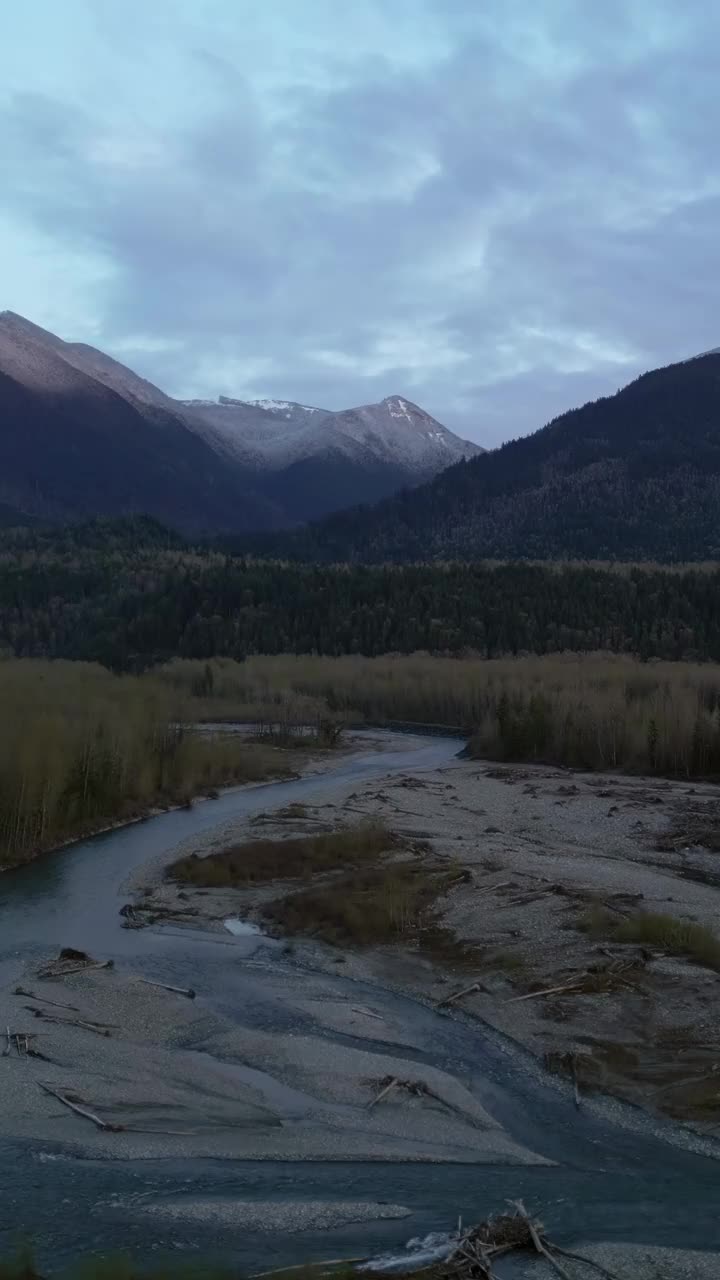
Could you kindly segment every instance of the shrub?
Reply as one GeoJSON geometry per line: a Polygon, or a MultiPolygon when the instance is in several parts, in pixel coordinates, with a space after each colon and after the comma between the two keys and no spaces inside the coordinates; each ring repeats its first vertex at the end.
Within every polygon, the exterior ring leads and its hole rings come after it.
{"type": "Polygon", "coordinates": [[[292,879],[369,863],[399,844],[396,837],[380,824],[366,823],[353,828],[304,837],[277,840],[269,839],[249,841],[201,858],[191,854],[176,861],[167,869],[167,877],[180,882],[211,887],[240,886],[292,879]]]}
{"type": "Polygon", "coordinates": [[[720,970],[720,938],[708,927],[662,913],[639,913],[616,927],[613,936],[617,942],[645,944],[658,947],[672,954],[686,956],[701,965],[720,970]]]}

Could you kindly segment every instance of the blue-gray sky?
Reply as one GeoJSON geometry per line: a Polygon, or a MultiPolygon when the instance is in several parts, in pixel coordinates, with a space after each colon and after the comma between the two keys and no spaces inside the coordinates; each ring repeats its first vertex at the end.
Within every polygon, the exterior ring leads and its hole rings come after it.
{"type": "Polygon", "coordinates": [[[404,393],[454,428],[488,445],[529,431],[570,406],[618,387],[647,368],[720,344],[720,166],[718,162],[720,7],[709,0],[239,0],[34,0],[4,7],[0,41],[0,303],[67,337],[98,344],[177,396],[287,396],[334,409],[404,393]]]}

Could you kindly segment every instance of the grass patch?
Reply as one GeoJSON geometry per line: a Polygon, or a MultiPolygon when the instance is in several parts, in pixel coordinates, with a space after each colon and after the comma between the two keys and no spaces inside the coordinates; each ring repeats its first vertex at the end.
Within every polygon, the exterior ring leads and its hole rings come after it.
{"type": "Polygon", "coordinates": [[[585,933],[594,940],[606,939],[612,936],[618,922],[618,917],[603,906],[598,904],[589,908],[578,920],[576,926],[579,932],[585,933]]]}
{"type": "Polygon", "coordinates": [[[491,952],[486,957],[485,964],[487,969],[511,974],[520,975],[527,969],[527,963],[523,956],[517,951],[499,949],[491,952]]]}
{"type": "Polygon", "coordinates": [[[388,867],[360,870],[344,875],[321,887],[307,889],[276,900],[264,909],[264,918],[284,933],[311,936],[336,945],[368,946],[396,942],[421,935],[424,928],[433,926],[432,908],[436,900],[458,880],[459,870],[453,866],[430,867],[412,863],[397,863],[388,867]]]}
{"type": "Polygon", "coordinates": [[[659,852],[677,852],[688,847],[704,848],[713,853],[720,853],[720,821],[718,817],[716,800],[701,802],[689,805],[670,828],[658,836],[655,846],[659,852]]]}
{"type": "Polygon", "coordinates": [[[167,869],[167,877],[178,882],[207,887],[246,887],[278,880],[296,879],[373,863],[383,854],[401,847],[401,841],[382,825],[366,823],[349,829],[286,839],[264,839],[248,841],[202,858],[195,854],[181,858],[167,869]]]}
{"type": "Polygon", "coordinates": [[[720,938],[708,927],[660,913],[639,913],[618,926],[614,932],[614,940],[618,942],[643,944],[658,947],[674,955],[684,956],[705,967],[720,970],[720,938]]]}
{"type": "Polygon", "coordinates": [[[661,913],[639,912],[619,922],[617,916],[601,906],[597,905],[589,909],[577,922],[577,928],[596,940],[603,938],[619,944],[635,944],[659,949],[672,955],[685,957],[700,965],[720,971],[720,939],[709,927],[661,913]]]}
{"type": "Polygon", "coordinates": [[[467,942],[457,937],[453,930],[440,924],[425,921],[418,940],[421,951],[434,964],[450,972],[461,974],[475,974],[485,966],[487,948],[478,944],[467,942]]]}

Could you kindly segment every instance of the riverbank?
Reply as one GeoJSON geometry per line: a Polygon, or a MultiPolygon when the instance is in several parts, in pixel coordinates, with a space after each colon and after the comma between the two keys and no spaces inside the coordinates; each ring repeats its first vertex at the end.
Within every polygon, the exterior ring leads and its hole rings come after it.
{"type": "MultiPolygon", "coordinates": [[[[80,1254],[87,1236],[82,1212],[97,1214],[93,1232],[137,1250],[151,1238],[167,1249],[220,1247],[249,1274],[269,1258],[277,1263],[376,1252],[429,1230],[451,1230],[459,1212],[473,1222],[521,1196],[561,1243],[601,1239],[718,1248],[712,1216],[696,1207],[715,1199],[720,1165],[695,1153],[717,1150],[712,1142],[582,1090],[578,1111],[570,1082],[546,1074],[516,1043],[541,1053],[534,1035],[581,1034],[574,1010],[621,1009],[614,993],[560,993],[569,1013],[561,1023],[538,1014],[547,997],[510,1003],[606,945],[566,927],[584,892],[610,894],[615,878],[650,874],[645,893],[673,893],[683,806],[712,803],[713,793],[665,793],[660,805],[632,790],[614,798],[592,792],[639,782],[552,771],[521,778],[454,758],[461,744],[364,738],[365,753],[309,778],[230,793],[214,805],[163,816],[135,831],[117,832],[11,877],[0,910],[0,1025],[39,1036],[34,1044],[51,1062],[11,1054],[0,1063],[7,1105],[0,1116],[0,1143],[14,1172],[6,1191],[14,1202],[25,1175],[32,1235],[40,1233],[35,1185],[76,1179],[78,1220],[69,1257],[80,1254]],[[228,840],[293,835],[360,823],[380,817],[413,848],[412,858],[461,867],[462,874],[437,905],[444,946],[431,953],[406,936],[400,945],[359,950],[302,937],[231,936],[227,918],[263,920],[263,902],[303,886],[276,883],[262,890],[207,890],[169,885],[163,870],[179,854],[223,849],[228,840]],[[53,942],[83,946],[115,967],[41,979],[53,942]],[[300,1223],[307,1204],[308,1226],[262,1234],[250,1202],[273,1203],[274,1220],[300,1223]],[[123,929],[119,909],[129,898],[158,917],[148,929],[123,929]],[[353,1231],[352,1214],[385,1205],[413,1211],[407,1221],[370,1217],[353,1231]],[[440,1001],[478,980],[483,986],[442,1013],[440,1001]],[[43,1083],[101,1120],[103,1128],[38,1087],[43,1083]],[[195,989],[196,1000],[145,982],[195,989]],[[663,839],[673,847],[662,853],[649,847],[663,839]],[[595,836],[601,804],[608,822],[595,836]]],[[[652,1026],[663,963],[650,958],[646,1025],[652,1026]]],[[[711,856],[698,849],[681,857],[684,871],[709,871],[711,856]]],[[[684,1000],[692,972],[671,979],[684,1000]]],[[[710,895],[711,887],[681,877],[678,884],[710,895]]]]}
{"type": "MultiPolygon", "coordinates": [[[[701,1253],[690,1250],[660,1248],[649,1246],[629,1246],[622,1244],[596,1244],[582,1247],[589,1263],[563,1258],[562,1265],[568,1280],[597,1280],[598,1275],[618,1280],[716,1280],[720,1257],[714,1253],[701,1253]]],[[[513,1280],[556,1280],[558,1271],[543,1259],[534,1259],[505,1274],[513,1280]]]]}
{"type": "MultiPolygon", "coordinates": [[[[544,1158],[516,1141],[450,1069],[412,1063],[413,1054],[429,1050],[431,1039],[394,1010],[384,1012],[382,992],[374,1009],[351,1007],[331,978],[299,971],[262,937],[234,937],[227,931],[210,942],[198,929],[207,922],[201,906],[179,901],[157,912],[161,948],[171,926],[179,950],[187,944],[217,978],[220,999],[205,975],[197,1002],[146,983],[130,958],[111,969],[84,968],[43,977],[49,956],[34,950],[22,967],[11,966],[12,980],[0,993],[0,1022],[22,1037],[35,1032],[32,1047],[45,1057],[21,1060],[12,1047],[5,1064],[8,1104],[0,1118],[0,1136],[31,1141],[53,1137],[89,1153],[122,1158],[322,1159],[535,1164],[544,1158]],[[417,1079],[426,1091],[410,1108],[370,1107],[387,1071],[417,1079]],[[40,1082],[65,1093],[102,1122],[97,1125],[68,1106],[59,1123],[57,1099],[39,1088],[40,1082]],[[257,1001],[273,1007],[273,1026],[247,1015],[245,992],[249,984],[257,1001]],[[265,968],[250,977],[238,966],[262,946],[265,968]]],[[[144,954],[149,935],[121,928],[120,899],[97,936],[117,952],[144,954]]],[[[346,794],[353,784],[315,776],[323,762],[313,760],[305,783],[317,795],[346,794]]],[[[393,737],[364,734],[361,741],[376,774],[381,771],[393,737]]],[[[271,785],[244,793],[251,812],[262,823],[264,796],[271,802],[278,790],[271,785]]],[[[154,865],[158,874],[178,845],[162,846],[154,865]]],[[[82,884],[90,916],[97,916],[98,903],[91,887],[82,884]]],[[[422,755],[423,739],[403,741],[409,755],[422,755]]],[[[431,752],[448,757],[454,744],[438,744],[431,752]]],[[[138,901],[147,905],[151,897],[145,884],[138,901]]]]}
{"type": "MultiPolygon", "coordinates": [[[[296,770],[299,759],[299,752],[259,743],[233,743],[231,735],[220,728],[213,741],[208,734],[201,735],[207,759],[197,777],[188,777],[183,786],[154,791],[151,795],[141,800],[120,796],[115,804],[116,816],[111,818],[106,812],[101,818],[79,818],[68,826],[62,839],[43,839],[13,854],[7,848],[0,859],[0,873],[11,871],[36,859],[57,854],[81,841],[88,840],[109,832],[146,821],[161,814],[217,798],[223,790],[256,783],[276,781],[301,776],[296,770]],[[234,750],[222,750],[224,738],[234,750]],[[214,750],[217,744],[221,745],[221,750],[214,750]],[[238,757],[230,762],[229,755],[238,757]]],[[[318,748],[309,758],[322,757],[322,753],[318,748]]]]}
{"type": "MultiPolygon", "coordinates": [[[[720,987],[720,948],[712,945],[720,895],[717,853],[698,842],[714,840],[716,787],[533,767],[515,768],[457,760],[438,770],[355,787],[344,797],[228,824],[176,852],[203,856],[249,839],[297,837],[373,819],[407,840],[427,842],[429,864],[458,868],[463,874],[434,907],[435,943],[429,946],[412,929],[389,947],[335,949],[302,936],[293,940],[305,963],[329,973],[341,962],[347,975],[386,984],[436,1004],[466,987],[475,987],[455,1005],[532,1050],[549,1068],[585,1094],[604,1091],[682,1120],[701,1133],[713,1133],[720,1120],[716,1065],[720,1051],[715,1015],[720,987]]],[[[166,881],[163,864],[145,868],[134,888],[143,888],[142,906],[161,914],[190,899],[204,923],[217,929],[230,914],[267,928],[268,905],[297,892],[296,882],[227,889],[198,889],[166,881]]]]}
{"type": "MultiPolygon", "coordinates": [[[[163,797],[161,802],[156,795],[144,804],[136,805],[124,816],[94,824],[90,822],[79,823],[68,837],[51,844],[41,843],[14,860],[8,857],[0,860],[0,873],[14,870],[36,859],[58,854],[80,842],[147,821],[162,814],[188,808],[217,799],[223,793],[240,787],[293,779],[321,772],[326,766],[329,759],[351,753],[351,746],[340,741],[332,747],[324,747],[312,740],[306,744],[299,740],[288,748],[252,737],[256,725],[216,721],[183,726],[188,735],[194,733],[207,744],[211,738],[224,739],[240,747],[239,759],[234,766],[234,773],[228,773],[226,763],[220,760],[217,772],[210,771],[179,798],[163,797]]],[[[382,740],[377,740],[376,749],[382,750],[382,740]]]]}
{"type": "MultiPolygon", "coordinates": [[[[543,1163],[542,1157],[515,1144],[452,1071],[414,1063],[411,1055],[422,1046],[402,1021],[385,1013],[381,1001],[371,1010],[338,998],[332,983],[320,976],[292,974],[280,965],[263,983],[265,999],[272,999],[283,1022],[307,1012],[309,1029],[303,1035],[258,1027],[241,1014],[228,1017],[201,998],[196,1001],[146,983],[128,971],[88,969],[49,981],[29,971],[15,988],[0,993],[0,1023],[23,1035],[35,1033],[32,1045],[45,1060],[27,1060],[12,1047],[3,1072],[4,1109],[0,1121],[0,1135],[28,1140],[52,1139],[75,1145],[84,1152],[120,1159],[183,1158],[422,1161],[435,1162],[543,1163]],[[387,1073],[422,1080],[429,1096],[408,1107],[369,1107],[387,1073]],[[77,1102],[101,1123],[96,1124],[43,1090],[41,1083],[77,1102]],[[359,1043],[341,1043],[342,1028],[359,1043]],[[381,1052],[373,1052],[372,1041],[382,1041],[381,1052]]],[[[222,959],[227,968],[235,962],[231,944],[222,959]]],[[[232,987],[233,975],[226,974],[226,991],[232,987]]]]}

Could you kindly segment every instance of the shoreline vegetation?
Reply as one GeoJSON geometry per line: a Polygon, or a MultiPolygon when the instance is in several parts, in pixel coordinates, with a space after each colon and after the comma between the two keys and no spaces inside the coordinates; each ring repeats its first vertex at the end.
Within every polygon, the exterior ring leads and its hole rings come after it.
{"type": "Polygon", "coordinates": [[[583,770],[613,771],[683,778],[720,778],[720,665],[660,662],[645,663],[630,657],[605,653],[536,655],[494,659],[442,657],[419,653],[370,658],[358,655],[335,657],[285,655],[247,658],[243,663],[221,658],[205,664],[180,658],[155,670],[159,680],[169,683],[177,693],[193,694],[194,715],[199,719],[253,721],[266,733],[300,724],[304,718],[338,724],[445,726],[469,739],[468,754],[477,759],[556,765],[583,770]]]}
{"type": "Polygon", "coordinates": [[[568,768],[708,780],[720,778],[720,667],[713,664],[643,662],[626,656],[606,654],[563,654],[494,659],[436,657],[421,653],[372,658],[287,655],[203,661],[176,659],[141,676],[117,675],[96,664],[34,659],[0,660],[0,701],[5,713],[0,758],[0,870],[88,835],[216,792],[218,788],[288,775],[297,748],[331,749],[339,744],[345,725],[443,726],[468,738],[468,755],[477,759],[558,765],[568,768]],[[256,728],[252,738],[222,731],[227,722],[243,722],[256,728]]]}
{"type": "Polygon", "coordinates": [[[248,743],[228,733],[201,734],[185,728],[185,702],[166,685],[149,677],[115,676],[98,665],[25,660],[0,662],[0,702],[5,713],[0,751],[0,872],[83,838],[148,817],[154,812],[190,805],[196,797],[216,798],[219,788],[293,775],[285,754],[270,743],[248,743]]]}

